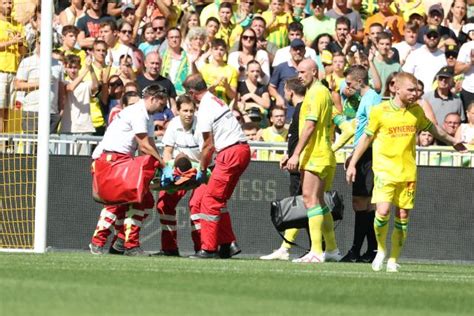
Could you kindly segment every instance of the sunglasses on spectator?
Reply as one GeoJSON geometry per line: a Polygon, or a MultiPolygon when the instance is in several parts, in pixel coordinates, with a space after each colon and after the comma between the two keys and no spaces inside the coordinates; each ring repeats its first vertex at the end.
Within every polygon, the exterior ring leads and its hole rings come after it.
{"type": "Polygon", "coordinates": [[[116,80],[112,82],[109,82],[109,86],[114,87],[124,86],[123,85],[123,84],[121,80],[116,80]]]}
{"type": "Polygon", "coordinates": [[[428,33],[427,38],[432,39],[438,39],[439,37],[439,35],[437,34],[429,34],[428,33]]]}
{"type": "Polygon", "coordinates": [[[155,32],[159,30],[162,31],[164,30],[164,27],[152,27],[152,28],[155,32]]]}
{"type": "Polygon", "coordinates": [[[121,33],[124,34],[131,34],[134,32],[131,30],[121,30],[121,33]]]}
{"type": "Polygon", "coordinates": [[[254,36],[244,35],[242,35],[242,39],[245,40],[253,40],[256,38],[254,36]]]}
{"type": "Polygon", "coordinates": [[[243,2],[250,5],[254,5],[254,2],[248,1],[250,2],[243,2]]]}

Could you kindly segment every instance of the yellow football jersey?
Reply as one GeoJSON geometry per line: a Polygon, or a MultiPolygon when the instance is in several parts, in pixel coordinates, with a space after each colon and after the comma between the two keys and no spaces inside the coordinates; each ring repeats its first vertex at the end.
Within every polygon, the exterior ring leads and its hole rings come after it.
{"type": "Polygon", "coordinates": [[[408,181],[416,181],[416,132],[420,130],[428,130],[433,125],[426,117],[422,108],[417,104],[410,105],[406,108],[399,108],[392,100],[388,100],[372,108],[369,119],[369,123],[365,131],[366,135],[374,136],[373,147],[373,170],[375,175],[387,181],[399,182],[408,181]]]}
{"type": "Polygon", "coordinates": [[[228,104],[232,101],[226,94],[225,88],[223,84],[218,82],[220,82],[221,77],[225,77],[230,86],[236,90],[238,81],[238,73],[236,69],[229,65],[218,66],[213,64],[205,64],[200,70],[200,72],[207,85],[210,86],[219,83],[216,87],[215,92],[216,96],[223,100],[228,104]]]}
{"type": "Polygon", "coordinates": [[[335,166],[336,162],[334,154],[331,148],[331,139],[330,134],[331,118],[333,103],[329,90],[317,80],[307,91],[301,107],[299,118],[299,134],[301,137],[306,120],[311,120],[316,122],[316,127],[300,156],[300,168],[309,171],[316,170],[317,167],[326,166],[335,166]]]}

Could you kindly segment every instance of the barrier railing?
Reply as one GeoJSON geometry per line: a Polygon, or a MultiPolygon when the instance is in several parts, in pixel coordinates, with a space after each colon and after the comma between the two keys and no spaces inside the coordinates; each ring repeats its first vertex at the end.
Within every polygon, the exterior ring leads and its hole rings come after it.
{"type": "MultiPolygon", "coordinates": [[[[427,166],[458,167],[463,167],[474,168],[474,152],[462,154],[455,151],[449,146],[431,146],[429,147],[417,147],[417,164],[427,166]]],[[[54,134],[50,136],[50,154],[55,155],[71,155],[90,156],[93,150],[102,138],[98,136],[82,135],[58,135],[54,134]]],[[[0,134],[0,143],[5,144],[1,147],[6,152],[11,154],[15,153],[19,154],[28,153],[35,149],[36,135],[20,134],[0,134]]],[[[279,161],[282,155],[286,154],[287,144],[283,142],[278,143],[258,142],[249,142],[254,153],[253,160],[262,161],[279,161]]],[[[338,163],[343,163],[351,154],[353,150],[353,146],[345,146],[336,153],[336,158],[338,163]]],[[[164,147],[158,138],[157,143],[158,148],[164,147]]]]}

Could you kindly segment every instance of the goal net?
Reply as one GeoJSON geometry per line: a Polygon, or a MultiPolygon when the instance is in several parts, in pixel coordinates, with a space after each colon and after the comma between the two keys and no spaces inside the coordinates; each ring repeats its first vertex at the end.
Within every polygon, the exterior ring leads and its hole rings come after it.
{"type": "MultiPolygon", "coordinates": [[[[44,252],[46,243],[46,217],[48,174],[49,111],[51,79],[51,26],[52,12],[52,1],[43,1],[41,19],[34,16],[28,21],[18,21],[15,17],[14,8],[9,9],[4,7],[0,16],[0,43],[8,46],[0,52],[0,247],[0,251],[44,252]],[[29,25],[34,20],[41,22],[41,33],[39,26],[29,25]]],[[[17,11],[24,14],[27,10],[21,10],[17,11]]],[[[23,1],[13,2],[17,5],[23,1]]]]}

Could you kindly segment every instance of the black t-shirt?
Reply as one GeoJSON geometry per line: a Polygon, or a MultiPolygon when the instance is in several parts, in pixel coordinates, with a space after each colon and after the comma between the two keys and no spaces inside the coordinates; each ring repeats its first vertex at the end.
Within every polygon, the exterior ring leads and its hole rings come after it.
{"type": "Polygon", "coordinates": [[[288,129],[288,141],[287,145],[288,153],[288,157],[292,156],[297,145],[299,138],[299,115],[302,102],[301,102],[297,104],[296,105],[293,113],[292,120],[288,129]]]}
{"type": "Polygon", "coordinates": [[[87,14],[84,15],[84,16],[80,18],[77,22],[77,26],[80,30],[84,32],[86,38],[88,37],[92,37],[96,38],[99,37],[100,22],[101,23],[110,20],[115,22],[115,18],[107,15],[104,15],[97,19],[91,17],[87,14]]]}
{"type": "Polygon", "coordinates": [[[177,97],[176,91],[174,86],[170,80],[160,75],[154,80],[150,80],[146,78],[143,74],[140,74],[136,79],[140,95],[141,95],[143,90],[147,87],[153,84],[158,84],[167,90],[168,96],[173,99],[177,97]]]}
{"type": "MultiPolygon", "coordinates": [[[[238,92],[240,96],[246,95],[246,94],[250,93],[250,91],[245,81],[240,81],[242,82],[238,82],[237,92],[238,92]]],[[[264,93],[268,92],[268,87],[265,85],[258,83],[257,82],[257,87],[255,91],[255,94],[261,98],[264,93]]],[[[247,100],[250,102],[255,102],[255,100],[251,99],[247,100]]]]}

